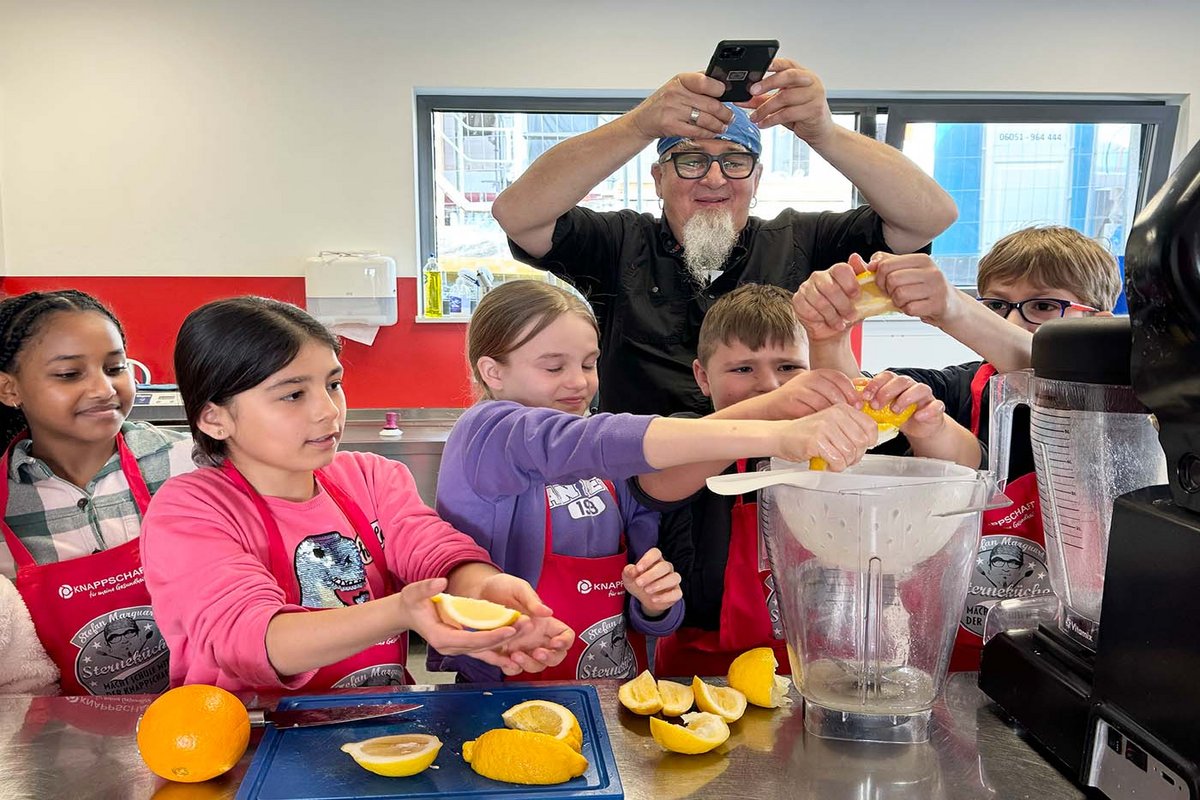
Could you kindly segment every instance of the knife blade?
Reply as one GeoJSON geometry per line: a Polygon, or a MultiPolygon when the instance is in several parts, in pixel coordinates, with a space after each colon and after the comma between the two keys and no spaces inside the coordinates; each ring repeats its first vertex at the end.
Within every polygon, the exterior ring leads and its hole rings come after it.
{"type": "Polygon", "coordinates": [[[329,707],[323,708],[274,710],[262,709],[250,709],[249,714],[252,727],[271,725],[277,728],[307,727],[360,721],[405,713],[424,707],[419,704],[386,703],[381,704],[329,707]]]}

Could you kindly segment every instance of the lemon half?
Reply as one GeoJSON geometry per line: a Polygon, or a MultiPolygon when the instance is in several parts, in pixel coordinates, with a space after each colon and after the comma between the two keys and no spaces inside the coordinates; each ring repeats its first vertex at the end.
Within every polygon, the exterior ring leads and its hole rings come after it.
{"type": "Polygon", "coordinates": [[[515,623],[520,616],[520,612],[489,601],[440,593],[431,598],[438,610],[442,620],[448,624],[478,631],[492,630],[515,623]]]}
{"type": "Polygon", "coordinates": [[[738,656],[730,666],[728,674],[729,686],[743,693],[749,703],[766,708],[778,708],[787,701],[787,694],[791,684],[790,679],[775,674],[779,663],[771,647],[762,647],[750,650],[738,656]]]}
{"type": "Polygon", "coordinates": [[[651,673],[647,669],[632,680],[621,685],[618,690],[618,698],[622,705],[633,713],[644,715],[649,715],[659,712],[663,707],[663,700],[659,692],[657,683],[651,673]]]}
{"type": "Polygon", "coordinates": [[[745,712],[747,704],[747,698],[741,691],[732,688],[715,686],[706,683],[698,677],[694,677],[692,687],[695,697],[696,705],[700,711],[718,715],[727,722],[734,722],[741,718],[745,712]]]}
{"type": "Polygon", "coordinates": [[[563,741],[579,753],[582,748],[582,732],[577,719],[571,711],[558,703],[542,700],[531,700],[516,705],[503,712],[502,719],[508,728],[545,734],[563,741]]]}
{"type": "Polygon", "coordinates": [[[657,688],[662,701],[661,713],[667,717],[679,716],[691,710],[694,703],[694,693],[691,687],[667,680],[657,680],[657,688]]]}
{"type": "Polygon", "coordinates": [[[504,728],[486,731],[475,740],[463,743],[463,758],[477,774],[490,779],[510,783],[532,785],[544,785],[562,783],[583,774],[589,765],[587,759],[561,740],[545,734],[504,728]]]}
{"type": "Polygon", "coordinates": [[[402,734],[371,738],[363,741],[343,744],[340,749],[351,756],[359,765],[370,772],[389,777],[401,777],[415,775],[427,769],[436,758],[443,744],[436,736],[425,734],[402,734]]]}
{"type": "Polygon", "coordinates": [[[686,754],[698,754],[708,752],[725,742],[730,737],[730,731],[726,721],[716,714],[700,712],[684,714],[682,718],[686,726],[670,723],[655,717],[650,719],[650,728],[652,736],[657,743],[667,751],[686,754]]]}
{"type": "MultiPolygon", "coordinates": [[[[912,404],[899,411],[895,410],[890,406],[875,410],[869,403],[864,405],[862,411],[877,423],[878,432],[877,445],[889,440],[892,436],[916,411],[916,405],[912,404]]],[[[809,470],[826,470],[828,466],[827,462],[820,456],[809,459],[809,470]]],[[[854,380],[855,388],[860,394],[869,382],[868,378],[862,377],[854,380]]]]}

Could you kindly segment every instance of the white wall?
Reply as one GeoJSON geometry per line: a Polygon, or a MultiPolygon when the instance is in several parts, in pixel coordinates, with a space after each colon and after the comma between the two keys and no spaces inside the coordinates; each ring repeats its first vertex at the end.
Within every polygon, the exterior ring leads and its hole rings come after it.
{"type": "MultiPolygon", "coordinates": [[[[384,0],[40,0],[0,0],[0,271],[28,274],[300,274],[302,258],[324,248],[373,248],[396,255],[403,271],[415,275],[413,88],[651,89],[679,70],[701,69],[718,38],[771,37],[782,40],[782,53],[818,70],[832,90],[843,94],[923,91],[1156,93],[1190,95],[1200,91],[1200,3],[1195,0],[1007,0],[987,4],[965,0],[782,0],[674,3],[621,0],[588,3],[559,0],[388,2],[384,0]]],[[[1179,153],[1200,135],[1185,106],[1179,153]]]]}

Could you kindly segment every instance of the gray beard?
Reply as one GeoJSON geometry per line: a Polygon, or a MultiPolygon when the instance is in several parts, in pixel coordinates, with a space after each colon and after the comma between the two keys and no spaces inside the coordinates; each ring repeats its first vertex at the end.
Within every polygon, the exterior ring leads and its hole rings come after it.
{"type": "Polygon", "coordinates": [[[685,224],[682,231],[683,259],[689,273],[702,285],[706,285],[711,274],[720,271],[723,267],[737,240],[737,232],[734,228],[732,215],[723,210],[714,209],[696,212],[685,224]]]}

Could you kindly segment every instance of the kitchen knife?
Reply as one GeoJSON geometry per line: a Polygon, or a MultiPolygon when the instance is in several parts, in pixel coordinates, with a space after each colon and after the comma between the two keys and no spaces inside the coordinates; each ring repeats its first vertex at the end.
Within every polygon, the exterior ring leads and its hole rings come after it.
{"type": "Polygon", "coordinates": [[[249,714],[252,727],[271,725],[277,728],[309,727],[359,721],[400,714],[422,708],[420,704],[387,703],[381,704],[302,709],[269,710],[265,709],[250,709],[249,714]]]}

